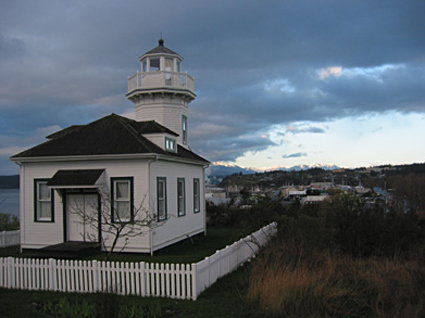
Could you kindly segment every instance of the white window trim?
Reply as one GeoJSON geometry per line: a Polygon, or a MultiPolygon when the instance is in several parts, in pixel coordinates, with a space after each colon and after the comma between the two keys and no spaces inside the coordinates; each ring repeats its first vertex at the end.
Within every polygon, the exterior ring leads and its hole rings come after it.
{"type": "Polygon", "coordinates": [[[117,178],[111,178],[112,188],[113,186],[112,208],[112,215],[111,215],[113,223],[128,222],[132,220],[133,218],[133,181],[132,177],[119,177],[117,178]],[[123,203],[128,202],[129,206],[129,217],[124,219],[119,219],[116,215],[116,204],[117,202],[121,202],[123,203]],[[126,183],[128,186],[128,197],[122,198],[117,198],[117,185],[120,183],[126,183]]]}
{"type": "Polygon", "coordinates": [[[36,179],[34,180],[35,188],[35,192],[34,194],[35,198],[34,207],[35,211],[34,220],[36,222],[54,222],[54,213],[53,209],[54,205],[53,198],[53,191],[49,189],[49,198],[47,199],[40,199],[40,186],[42,185],[46,185],[48,181],[47,179],[36,179]],[[41,209],[40,204],[41,203],[47,203],[47,201],[50,205],[50,216],[48,217],[44,217],[40,216],[41,209]]]}

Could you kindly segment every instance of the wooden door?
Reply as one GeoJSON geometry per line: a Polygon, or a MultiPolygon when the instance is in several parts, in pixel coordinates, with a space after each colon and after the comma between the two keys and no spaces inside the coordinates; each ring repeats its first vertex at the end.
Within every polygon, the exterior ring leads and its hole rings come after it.
{"type": "Polygon", "coordinates": [[[67,221],[67,233],[68,241],[82,241],[86,242],[91,241],[98,241],[97,229],[98,203],[98,194],[68,194],[66,199],[67,221]]]}

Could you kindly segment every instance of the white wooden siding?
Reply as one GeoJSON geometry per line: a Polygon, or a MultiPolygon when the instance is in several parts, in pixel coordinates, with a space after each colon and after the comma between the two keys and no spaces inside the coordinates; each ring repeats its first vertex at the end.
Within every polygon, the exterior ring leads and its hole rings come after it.
{"type": "MultiPolygon", "coordinates": [[[[28,163],[21,167],[21,225],[22,226],[21,245],[22,249],[41,248],[50,245],[63,242],[63,201],[58,191],[54,191],[54,223],[40,222],[34,222],[34,179],[38,179],[51,178],[59,169],[105,169],[106,190],[110,192],[109,187],[110,178],[115,177],[134,177],[134,203],[137,207],[141,204],[142,200],[146,197],[143,208],[149,210],[149,188],[147,182],[149,180],[148,165],[148,160],[137,160],[115,161],[109,161],[64,162],[52,163],[28,163]]],[[[150,241],[148,233],[140,237],[131,239],[128,245],[128,250],[149,252],[150,241]]],[[[125,242],[119,241],[117,247],[118,250],[125,242]]]]}
{"type": "Polygon", "coordinates": [[[156,199],[156,183],[157,177],[166,177],[167,189],[167,215],[168,219],[160,226],[154,229],[152,238],[153,242],[153,251],[170,244],[205,231],[205,207],[203,177],[204,170],[202,166],[198,166],[161,161],[157,161],[151,165],[151,191],[152,195],[151,205],[156,213],[157,204],[156,199]],[[185,178],[185,184],[186,208],[186,215],[178,217],[177,213],[177,178],[185,178]],[[193,196],[193,178],[198,178],[200,182],[200,213],[194,213],[193,196]]]}

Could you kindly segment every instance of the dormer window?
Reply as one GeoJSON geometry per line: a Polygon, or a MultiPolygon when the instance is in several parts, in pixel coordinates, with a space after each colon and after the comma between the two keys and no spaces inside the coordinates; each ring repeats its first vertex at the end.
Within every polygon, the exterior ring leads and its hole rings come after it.
{"type": "Polygon", "coordinates": [[[176,141],[177,140],[166,137],[165,140],[165,150],[172,152],[176,152],[176,141]]]}

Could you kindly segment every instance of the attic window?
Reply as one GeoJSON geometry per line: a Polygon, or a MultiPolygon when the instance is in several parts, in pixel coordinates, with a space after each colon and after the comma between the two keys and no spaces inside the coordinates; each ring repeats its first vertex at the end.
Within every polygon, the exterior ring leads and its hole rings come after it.
{"type": "Polygon", "coordinates": [[[176,140],[169,138],[166,137],[165,140],[165,148],[167,151],[176,152],[176,140]]]}

